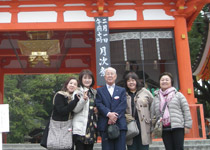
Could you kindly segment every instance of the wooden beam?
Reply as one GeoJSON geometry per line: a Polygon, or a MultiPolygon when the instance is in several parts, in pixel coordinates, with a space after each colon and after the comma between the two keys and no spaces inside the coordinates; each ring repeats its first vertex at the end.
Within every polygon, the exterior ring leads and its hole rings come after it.
{"type": "MultiPolygon", "coordinates": [[[[93,53],[92,48],[93,50],[92,46],[91,48],[70,48],[68,51],[67,55],[78,55],[91,54],[93,53]]],[[[5,56],[11,57],[16,56],[13,50],[14,49],[1,49],[0,52],[0,57],[7,57],[5,56]]],[[[17,49],[18,55],[22,57],[26,55],[22,55],[19,49],[17,49]]],[[[59,55],[55,55],[55,56],[64,55],[62,54],[57,54],[59,55]]]]}
{"type": "Polygon", "coordinates": [[[6,74],[28,74],[26,75],[35,74],[59,74],[74,73],[78,73],[82,70],[85,69],[89,69],[91,68],[78,67],[76,68],[60,68],[58,71],[54,68],[37,68],[27,69],[26,72],[23,72],[23,70],[19,68],[11,69],[13,70],[9,69],[3,69],[5,75],[6,74]]]}
{"type": "MultiPolygon", "coordinates": [[[[185,3],[185,0],[177,0],[176,5],[177,8],[182,9],[182,7],[184,7],[185,3]]],[[[183,9],[184,9],[184,8],[183,8],[183,9]]]]}

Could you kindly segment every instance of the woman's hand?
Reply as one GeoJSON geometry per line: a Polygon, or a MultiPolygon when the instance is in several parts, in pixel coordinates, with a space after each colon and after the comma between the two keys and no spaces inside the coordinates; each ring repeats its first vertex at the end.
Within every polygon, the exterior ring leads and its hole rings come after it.
{"type": "Polygon", "coordinates": [[[94,112],[94,113],[98,113],[98,111],[97,107],[95,107],[93,108],[94,112]]]}
{"type": "Polygon", "coordinates": [[[88,98],[88,91],[86,91],[85,93],[84,91],[83,98],[85,100],[89,99],[88,98]]]}
{"type": "Polygon", "coordinates": [[[186,134],[190,132],[190,129],[185,127],[184,130],[185,130],[185,134],[186,134]]]}

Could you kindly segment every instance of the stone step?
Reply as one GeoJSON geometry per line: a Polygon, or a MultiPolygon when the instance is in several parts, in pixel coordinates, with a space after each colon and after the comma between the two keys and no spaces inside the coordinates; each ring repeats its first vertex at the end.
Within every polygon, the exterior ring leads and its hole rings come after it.
{"type": "Polygon", "coordinates": [[[210,144],[210,139],[206,139],[204,140],[189,140],[185,141],[185,143],[183,144],[188,145],[193,145],[191,144],[195,145],[199,145],[197,144],[204,145],[202,144],[206,145],[204,144],[210,144]]]}
{"type": "MultiPolygon", "coordinates": [[[[210,144],[210,139],[204,139],[206,140],[200,139],[202,140],[190,140],[184,141],[184,145],[193,145],[191,144],[195,145],[202,144],[200,145],[206,144],[210,144]]],[[[163,145],[163,142],[161,141],[154,141],[153,140],[152,145],[163,145]]]]}
{"type": "Polygon", "coordinates": [[[3,150],[47,150],[41,146],[39,145],[41,144],[32,144],[28,143],[30,144],[26,143],[28,144],[3,144],[3,150]]]}
{"type": "MultiPolygon", "coordinates": [[[[210,143],[210,139],[198,139],[196,140],[185,140],[184,143],[187,144],[197,143],[202,144],[209,144],[210,143]]],[[[156,144],[161,143],[162,145],[163,141],[162,140],[160,141],[153,141],[153,144],[156,144]]]]}
{"type": "MultiPolygon", "coordinates": [[[[205,139],[207,140],[191,140],[185,141],[184,148],[186,150],[210,150],[210,139],[205,139]]],[[[42,147],[38,144],[30,144],[26,143],[28,144],[3,144],[3,150],[46,150],[46,149],[42,147]]],[[[164,146],[162,141],[153,141],[153,143],[151,144],[149,149],[152,150],[165,150],[164,146]]],[[[101,150],[101,143],[97,143],[95,144],[94,145],[94,150],[101,150]]]]}

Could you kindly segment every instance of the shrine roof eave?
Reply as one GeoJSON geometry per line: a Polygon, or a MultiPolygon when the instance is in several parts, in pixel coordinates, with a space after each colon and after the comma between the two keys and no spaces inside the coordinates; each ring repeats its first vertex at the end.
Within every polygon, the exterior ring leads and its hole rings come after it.
{"type": "Polygon", "coordinates": [[[168,16],[172,17],[176,14],[186,16],[187,26],[189,31],[193,22],[205,4],[210,3],[210,0],[171,0],[167,1],[161,0],[147,0],[143,1],[123,0],[93,0],[63,0],[61,3],[60,1],[48,0],[43,1],[41,0],[28,0],[20,1],[12,0],[8,1],[0,2],[0,5],[6,6],[0,8],[0,12],[3,13],[7,12],[9,13],[7,18],[12,18],[9,20],[5,20],[6,22],[0,24],[0,30],[16,31],[23,30],[56,30],[69,29],[69,26],[72,30],[85,29],[94,29],[94,21],[93,17],[100,16],[105,16],[112,17],[116,10],[129,10],[138,11],[137,16],[137,21],[110,21],[110,28],[114,28],[114,26],[119,25],[117,28],[124,28],[129,27],[134,28],[164,28],[165,26],[160,26],[156,27],[156,22],[162,22],[165,24],[163,20],[159,21],[151,20],[154,22],[149,24],[150,21],[144,20],[142,12],[146,9],[147,10],[155,9],[158,10],[164,10],[168,16]],[[52,17],[51,22],[38,22],[43,20],[38,19],[34,22],[30,22],[31,20],[24,19],[23,13],[28,12],[38,12],[40,11],[49,11],[53,13],[56,17],[52,17]],[[83,22],[68,22],[70,18],[65,18],[64,15],[67,11],[84,11],[91,21],[83,22]],[[99,12],[101,8],[102,10],[101,15],[99,12]],[[97,4],[101,2],[103,4],[97,4]],[[9,23],[5,23],[8,21],[9,23]]]}
{"type": "MultiPolygon", "coordinates": [[[[10,23],[0,24],[0,32],[3,31],[31,31],[36,30],[34,31],[51,30],[67,30],[72,29],[70,30],[78,31],[82,29],[85,30],[94,30],[95,28],[95,23],[93,22],[86,22],[80,23],[76,22],[74,23],[70,22],[68,23],[64,23],[60,24],[56,23],[22,23],[24,24],[16,23],[10,23]]],[[[157,21],[144,21],[140,22],[132,21],[113,21],[115,22],[110,21],[109,26],[110,29],[135,29],[139,28],[144,29],[149,29],[174,28],[175,25],[173,20],[165,20],[161,21],[155,20],[157,21]]]]}
{"type": "Polygon", "coordinates": [[[187,26],[188,31],[190,31],[194,21],[197,17],[202,9],[205,5],[210,4],[210,0],[199,0],[195,1],[191,1],[191,3],[189,0],[189,5],[187,5],[192,7],[185,11],[184,14],[186,16],[187,26]]]}
{"type": "Polygon", "coordinates": [[[204,38],[203,44],[204,42],[203,48],[201,45],[201,49],[200,47],[199,52],[194,64],[193,64],[192,68],[193,74],[194,75],[198,78],[196,79],[200,79],[209,80],[210,78],[210,70],[208,69],[210,64],[210,29],[209,31],[210,27],[210,23],[209,22],[207,33],[206,31],[207,35],[206,38],[204,38]]]}

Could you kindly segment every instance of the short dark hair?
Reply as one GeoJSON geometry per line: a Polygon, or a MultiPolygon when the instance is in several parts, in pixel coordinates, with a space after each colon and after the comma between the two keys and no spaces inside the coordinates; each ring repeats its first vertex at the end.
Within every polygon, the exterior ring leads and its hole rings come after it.
{"type": "Polygon", "coordinates": [[[143,85],[139,80],[139,79],[138,75],[134,72],[129,72],[125,77],[125,78],[124,82],[125,86],[127,92],[130,91],[130,90],[127,85],[127,81],[131,78],[135,80],[137,84],[136,83],[136,87],[137,91],[141,90],[143,86],[143,85]]]}
{"type": "Polygon", "coordinates": [[[63,91],[67,91],[67,86],[71,79],[72,80],[76,80],[79,85],[78,79],[77,78],[72,76],[73,77],[69,77],[65,82],[61,90],[63,91]]]}
{"type": "Polygon", "coordinates": [[[164,72],[160,74],[159,79],[159,87],[160,85],[160,80],[162,76],[166,75],[170,77],[171,81],[171,85],[173,86],[174,82],[172,74],[168,72],[164,72]]]}
{"type": "Polygon", "coordinates": [[[92,84],[89,86],[92,87],[95,83],[95,82],[93,74],[89,69],[85,69],[81,71],[79,75],[79,85],[83,87],[84,87],[83,82],[82,84],[82,79],[84,75],[89,75],[92,79],[92,84]]]}

